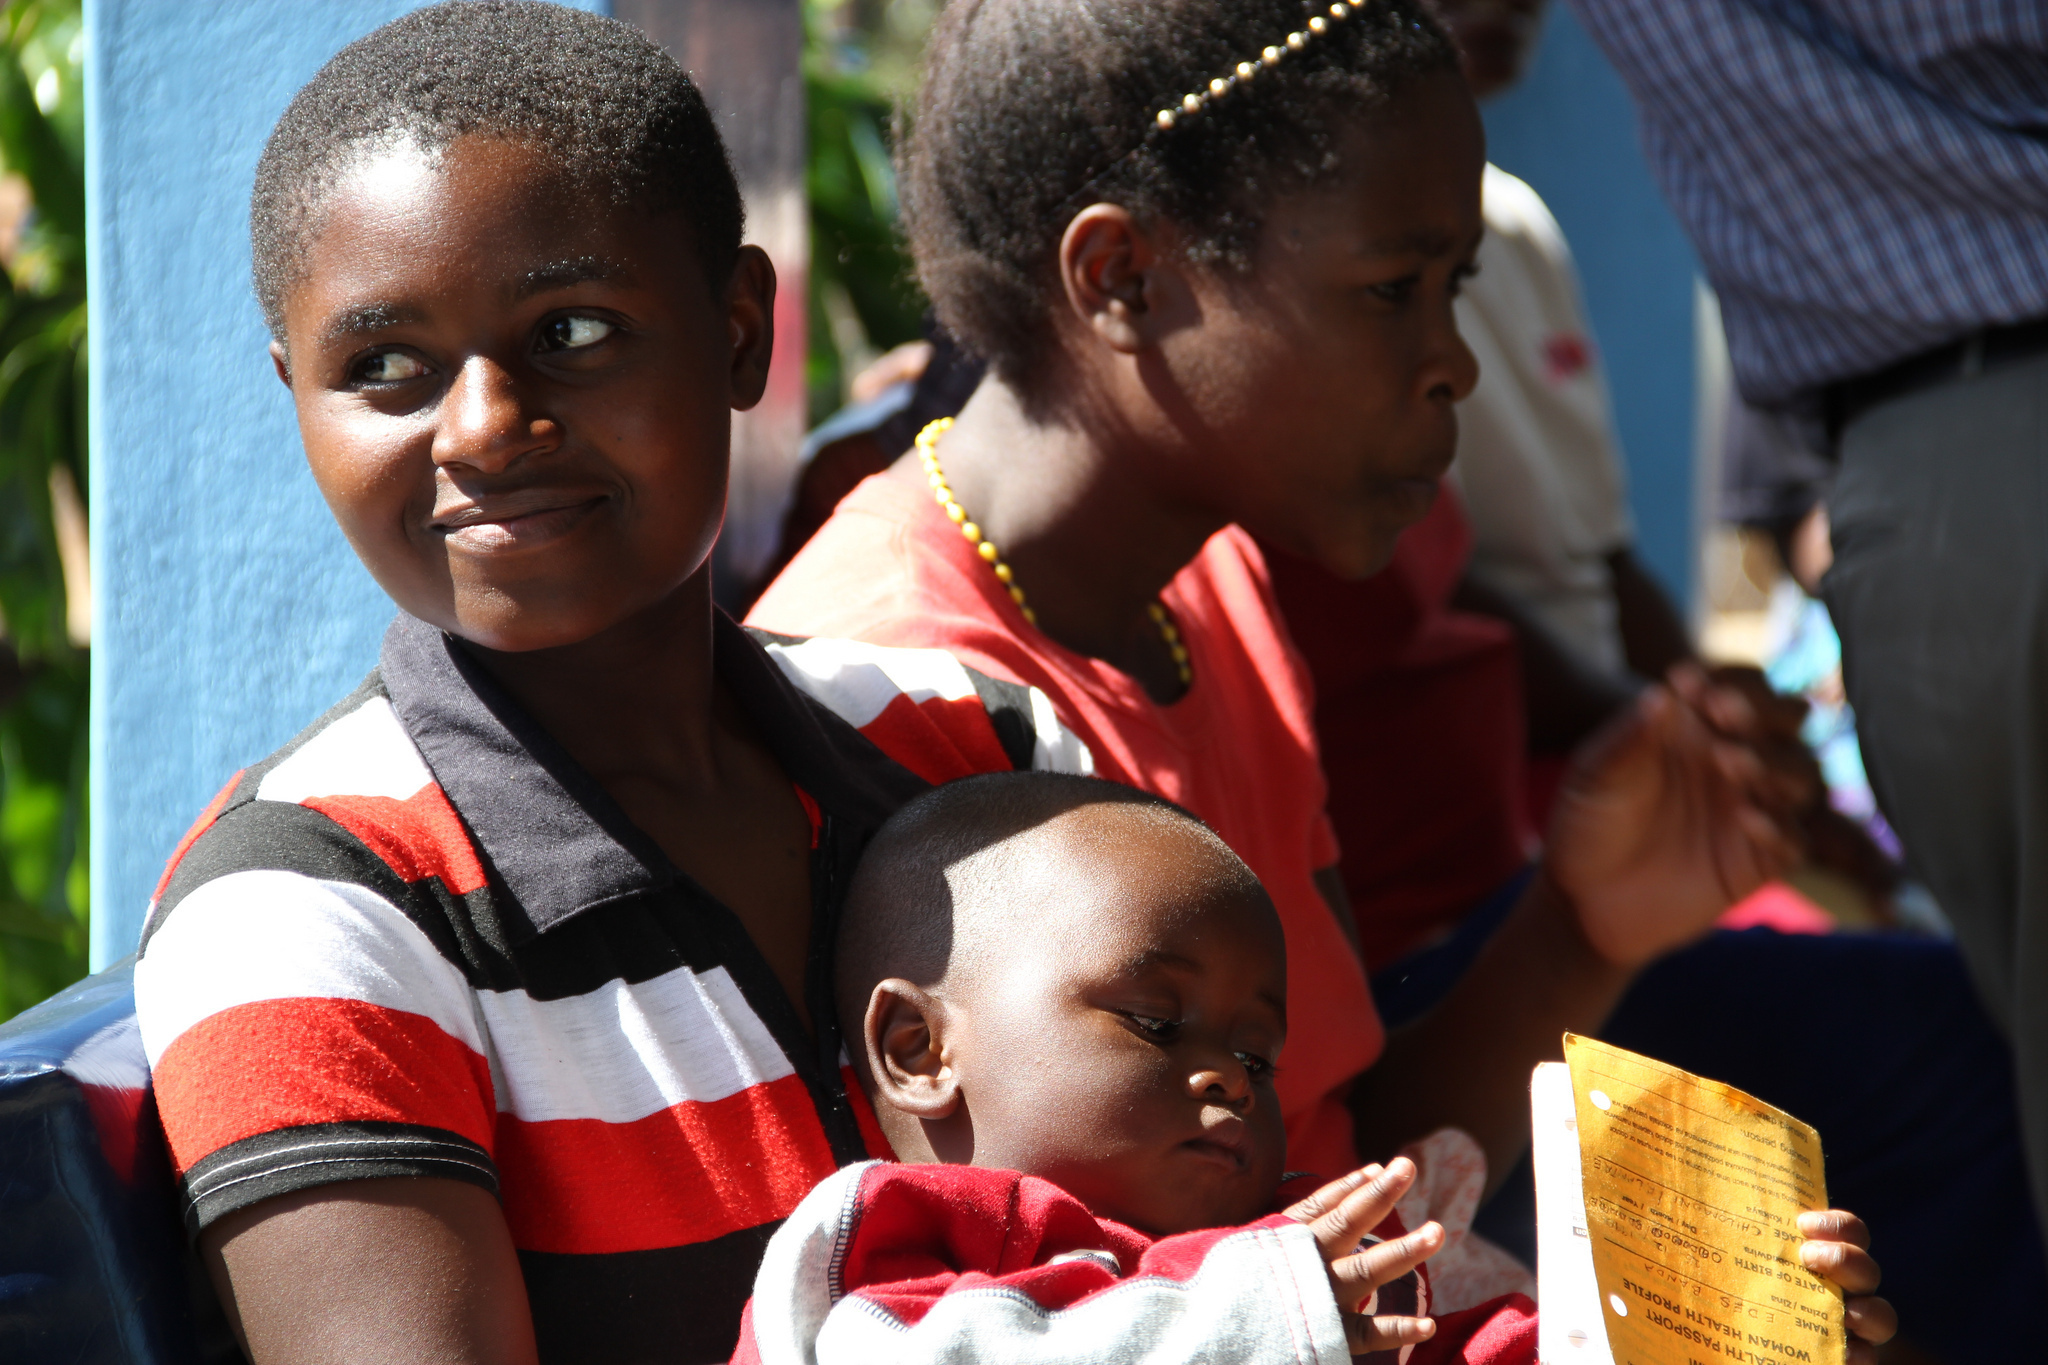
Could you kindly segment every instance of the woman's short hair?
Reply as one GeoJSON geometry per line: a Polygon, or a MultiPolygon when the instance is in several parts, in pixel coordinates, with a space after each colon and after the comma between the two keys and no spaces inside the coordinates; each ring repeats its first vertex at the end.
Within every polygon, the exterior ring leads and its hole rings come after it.
{"type": "Polygon", "coordinates": [[[678,211],[690,226],[694,247],[714,287],[723,288],[737,260],[744,210],[726,150],[701,93],[674,59],[632,25],[537,0],[457,0],[413,11],[344,48],[301,89],[278,121],[259,161],[250,210],[254,286],[272,334],[282,339],[284,298],[296,283],[328,194],[361,156],[404,143],[430,154],[469,134],[503,135],[545,148],[568,178],[612,204],[657,213],[678,211]]]}

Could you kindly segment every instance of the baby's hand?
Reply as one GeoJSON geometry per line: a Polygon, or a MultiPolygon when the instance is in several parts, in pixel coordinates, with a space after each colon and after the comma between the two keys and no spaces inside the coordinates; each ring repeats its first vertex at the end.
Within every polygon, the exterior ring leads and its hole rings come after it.
{"type": "Polygon", "coordinates": [[[1841,1210],[1803,1212],[1798,1219],[1799,1230],[1806,1239],[1799,1250],[1803,1265],[1845,1290],[1846,1325],[1850,1337],[1846,1357],[1847,1365],[1876,1365],[1876,1347],[1890,1340],[1898,1328],[1897,1314],[1887,1300],[1870,1294],[1880,1283],[1880,1268],[1868,1252],[1869,1232],[1860,1218],[1841,1210]]]}
{"type": "Polygon", "coordinates": [[[1330,1183],[1285,1212],[1310,1227],[1323,1254],[1351,1351],[1356,1355],[1392,1350],[1427,1340],[1436,1330],[1431,1318],[1359,1312],[1376,1290],[1408,1273],[1441,1248],[1444,1235],[1441,1226],[1433,1220],[1399,1238],[1359,1250],[1361,1240],[1388,1217],[1417,1174],[1413,1162],[1399,1156],[1385,1167],[1370,1165],[1330,1183]]]}

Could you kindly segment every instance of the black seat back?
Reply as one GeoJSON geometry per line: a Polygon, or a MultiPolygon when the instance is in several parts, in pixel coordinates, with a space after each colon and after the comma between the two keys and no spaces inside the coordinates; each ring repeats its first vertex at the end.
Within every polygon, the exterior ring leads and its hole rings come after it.
{"type": "Polygon", "coordinates": [[[78,983],[0,1027],[0,1361],[16,1365],[208,1365],[240,1359],[215,1299],[179,1226],[171,1168],[157,1117],[135,1012],[131,959],[78,983]]]}

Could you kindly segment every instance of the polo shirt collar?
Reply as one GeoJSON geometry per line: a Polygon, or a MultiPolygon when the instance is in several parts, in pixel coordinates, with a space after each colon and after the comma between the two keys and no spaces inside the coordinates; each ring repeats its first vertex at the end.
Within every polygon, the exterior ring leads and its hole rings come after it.
{"type": "MultiPolygon", "coordinates": [[[[500,910],[510,939],[520,942],[604,904],[689,881],[593,777],[500,686],[457,638],[401,613],[385,632],[379,668],[393,708],[436,780],[464,822],[487,868],[511,901],[500,910]]],[[[757,642],[720,610],[714,625],[714,667],[775,758],[824,810],[872,829],[925,784],[884,756],[870,741],[793,687],[757,642]]]]}

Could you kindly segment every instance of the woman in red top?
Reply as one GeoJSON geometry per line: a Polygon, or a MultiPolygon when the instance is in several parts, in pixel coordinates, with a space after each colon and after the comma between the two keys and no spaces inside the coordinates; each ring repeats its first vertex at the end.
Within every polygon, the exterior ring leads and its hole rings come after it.
{"type": "Polygon", "coordinates": [[[1282,1086],[1294,1166],[1340,1170],[1447,1123],[1474,1133],[1502,1173],[1527,1141],[1526,1078],[1566,1029],[1596,1026],[1641,964],[1704,931],[1720,909],[1775,868],[1788,849],[1759,803],[1760,769],[1725,733],[1747,720],[1739,701],[1690,682],[1652,692],[1563,799],[1543,874],[1454,994],[1416,1027],[1383,1038],[1348,926],[1302,669],[1275,611],[1264,563],[1246,530],[1352,577],[1384,565],[1400,532],[1424,516],[1456,443],[1453,406],[1477,378],[1450,306],[1481,237],[1482,127],[1447,40],[1410,0],[1304,7],[1296,0],[1186,0],[1176,4],[988,0],[950,7],[937,29],[904,163],[905,203],[920,275],[945,326],[991,362],[991,375],[949,429],[928,429],[914,453],[858,488],[758,603],[750,620],[771,630],[947,648],[974,667],[1039,687],[1090,749],[1096,771],[1178,800],[1208,821],[1264,879],[1288,929],[1293,1035],[1282,1086]]]}

